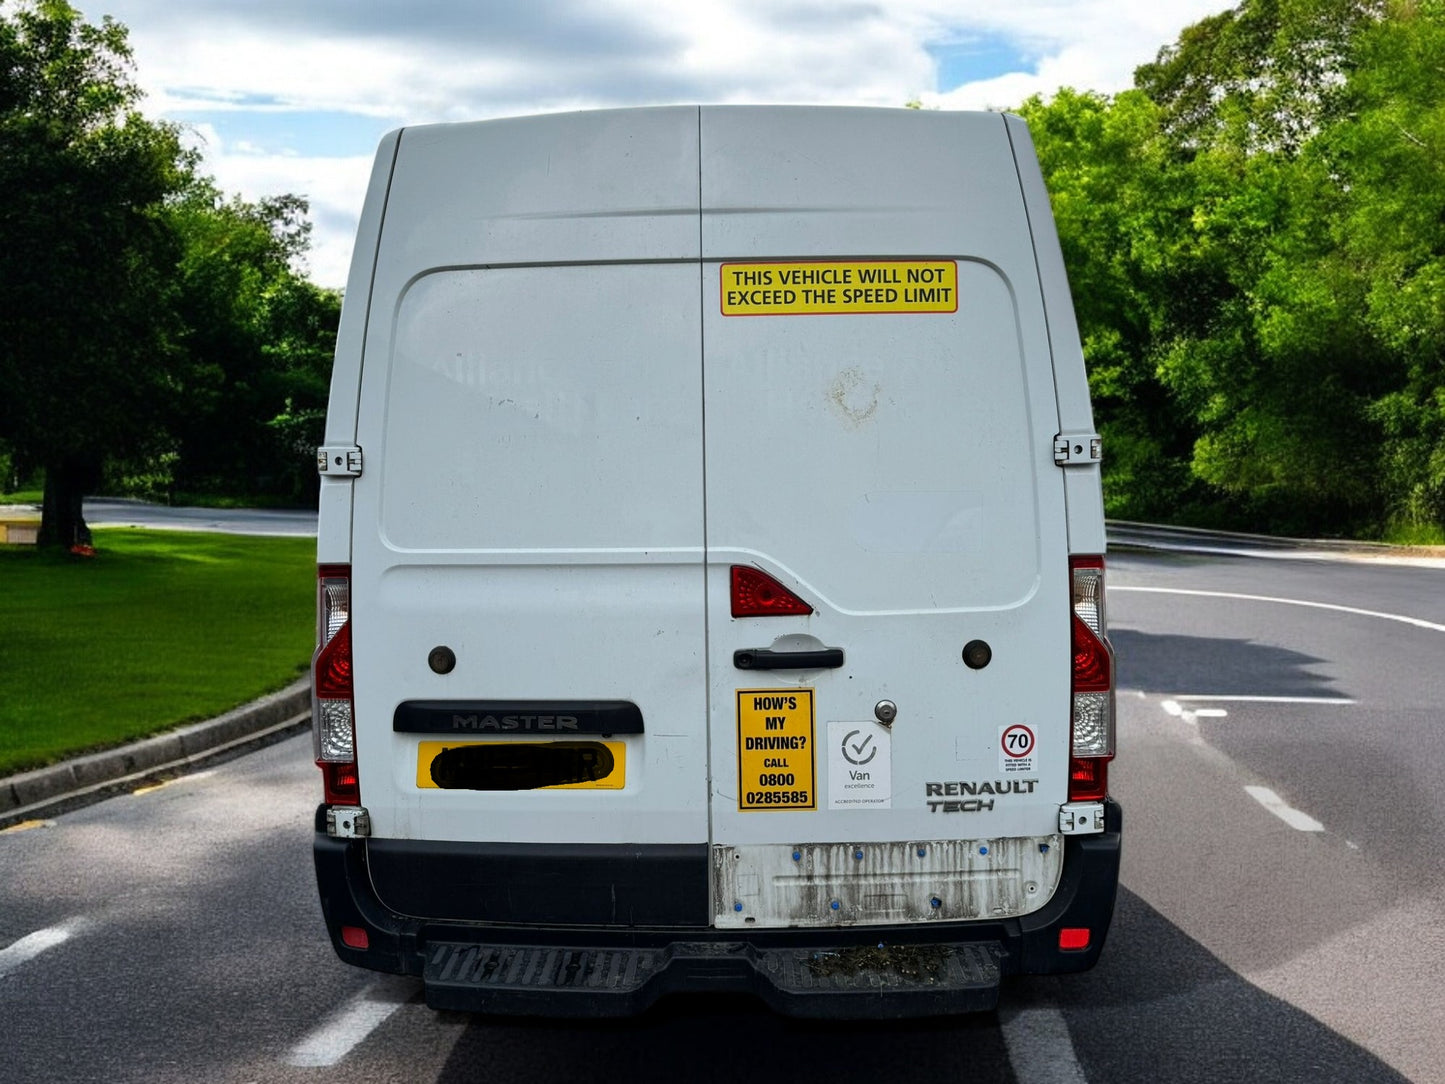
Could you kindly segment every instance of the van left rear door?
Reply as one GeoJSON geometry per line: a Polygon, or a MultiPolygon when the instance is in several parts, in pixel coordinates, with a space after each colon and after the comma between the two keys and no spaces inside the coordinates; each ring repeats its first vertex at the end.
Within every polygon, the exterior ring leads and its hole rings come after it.
{"type": "Polygon", "coordinates": [[[534,118],[403,133],[381,238],[358,420],[367,465],[354,490],[353,638],[360,787],[372,822],[371,873],[381,898],[405,913],[471,920],[618,923],[706,920],[707,763],[696,111],[686,109],[534,118]],[[651,908],[647,877],[684,866],[689,889],[665,915],[651,908]],[[611,766],[600,778],[543,779],[579,745],[611,766]],[[419,875],[431,855],[454,858],[433,877],[419,875]],[[429,662],[439,646],[456,658],[442,673],[429,662]]]}

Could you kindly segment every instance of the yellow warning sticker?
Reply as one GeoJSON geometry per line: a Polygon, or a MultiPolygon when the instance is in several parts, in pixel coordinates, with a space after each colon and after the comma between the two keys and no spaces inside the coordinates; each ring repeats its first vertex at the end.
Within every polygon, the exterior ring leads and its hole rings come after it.
{"type": "Polygon", "coordinates": [[[737,690],[738,718],[739,810],[803,810],[816,809],[813,690],[807,689],[737,690]]]}
{"type": "Polygon", "coordinates": [[[956,260],[907,261],[867,260],[863,261],[817,261],[778,263],[726,263],[721,266],[721,311],[724,316],[917,313],[955,313],[958,308],[956,260]]]}

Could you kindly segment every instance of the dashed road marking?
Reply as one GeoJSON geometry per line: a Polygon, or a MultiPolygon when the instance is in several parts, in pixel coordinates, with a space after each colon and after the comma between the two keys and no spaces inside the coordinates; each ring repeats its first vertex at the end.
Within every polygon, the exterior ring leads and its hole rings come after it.
{"type": "Polygon", "coordinates": [[[70,922],[36,931],[19,939],[0,951],[0,978],[45,952],[66,942],[90,924],[85,919],[75,919],[70,922]]]}
{"type": "Polygon", "coordinates": [[[401,1006],[398,1002],[373,999],[368,991],[363,991],[322,1025],[303,1038],[292,1050],[286,1060],[287,1064],[298,1067],[322,1067],[334,1065],[365,1039],[401,1006]]]}
{"type": "Polygon", "coordinates": [[[1194,702],[1229,702],[1283,704],[1329,705],[1346,706],[1356,704],[1354,699],[1343,697],[1326,697],[1247,695],[1193,694],[1176,694],[1172,695],[1174,700],[1194,702]]]}
{"type": "Polygon", "coordinates": [[[1185,703],[1235,702],[1242,703],[1295,704],[1337,706],[1348,706],[1357,703],[1351,698],[1226,695],[1198,695],[1176,694],[1160,701],[1160,706],[1165,713],[1192,725],[1202,718],[1228,718],[1227,709],[1214,707],[1186,707],[1185,703]]]}
{"type": "Polygon", "coordinates": [[[1228,712],[1221,708],[1209,708],[1187,709],[1175,699],[1167,699],[1161,702],[1161,706],[1166,713],[1192,725],[1196,724],[1199,718],[1224,718],[1228,716],[1228,712]]]}
{"type": "Polygon", "coordinates": [[[1308,832],[1325,832],[1324,825],[1307,814],[1291,807],[1277,794],[1271,789],[1261,786],[1245,786],[1245,791],[1266,809],[1297,830],[1308,832]]]}

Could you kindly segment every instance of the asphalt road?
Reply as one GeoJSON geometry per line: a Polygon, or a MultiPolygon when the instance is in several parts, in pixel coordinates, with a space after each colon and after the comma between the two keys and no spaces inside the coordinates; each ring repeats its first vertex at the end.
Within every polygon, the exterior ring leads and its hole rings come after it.
{"type": "Polygon", "coordinates": [[[167,506],[123,499],[87,498],[84,505],[87,524],[92,527],[130,526],[169,529],[211,531],[233,534],[293,536],[316,536],[318,515],[313,510],[217,509],[167,506]]]}
{"type": "Polygon", "coordinates": [[[1001,1012],[952,1020],[836,1026],[781,1020],[743,999],[678,999],[633,1022],[484,1021],[426,1009],[417,982],[360,973],[337,963],[323,937],[310,866],[310,823],[320,784],[304,737],[144,793],[121,797],[0,838],[0,1082],[394,1081],[963,1080],[987,1082],[1445,1081],[1445,996],[1438,975],[1445,948],[1445,825],[1432,797],[1444,792],[1445,569],[1194,554],[1112,556],[1108,615],[1120,660],[1120,756],[1110,778],[1125,807],[1125,859],[1118,915],[1100,966],[1088,975],[1007,984],[1001,1012]]]}

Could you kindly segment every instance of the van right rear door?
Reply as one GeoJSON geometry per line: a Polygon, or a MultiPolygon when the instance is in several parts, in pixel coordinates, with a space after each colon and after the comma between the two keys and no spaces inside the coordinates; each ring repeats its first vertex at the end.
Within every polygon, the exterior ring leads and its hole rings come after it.
{"type": "Polygon", "coordinates": [[[1052,461],[1058,418],[1038,272],[1009,136],[1002,116],[704,108],[701,127],[706,514],[715,923],[737,927],[986,918],[1025,913],[1046,903],[1058,877],[1057,811],[1066,798],[1070,720],[1068,550],[1062,473],[1052,461]],[[734,588],[735,568],[762,575],[812,608],[812,614],[734,616],[753,601],[734,588]]]}

